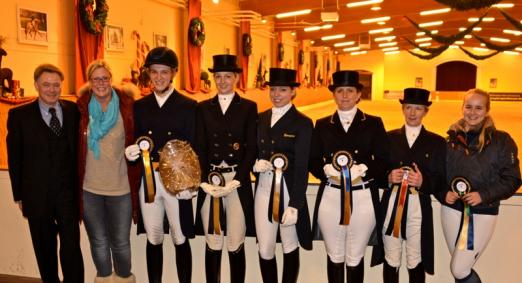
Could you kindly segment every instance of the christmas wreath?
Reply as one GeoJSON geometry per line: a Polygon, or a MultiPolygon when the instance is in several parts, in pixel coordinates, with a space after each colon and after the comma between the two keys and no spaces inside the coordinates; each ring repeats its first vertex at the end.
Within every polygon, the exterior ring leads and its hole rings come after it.
{"type": "Polygon", "coordinates": [[[305,55],[303,50],[301,48],[298,53],[298,63],[299,65],[303,65],[305,60],[305,55]]]}
{"type": "Polygon", "coordinates": [[[284,59],[284,48],[283,43],[278,43],[278,49],[277,58],[279,62],[282,62],[284,59]]]}
{"type": "Polygon", "coordinates": [[[189,40],[191,44],[197,47],[198,47],[202,46],[205,40],[205,31],[203,22],[199,17],[195,17],[191,19],[189,26],[189,40]]]}
{"type": "Polygon", "coordinates": [[[252,53],[252,39],[250,34],[248,33],[244,33],[242,36],[242,41],[243,55],[246,56],[250,56],[252,53]]]}
{"type": "Polygon", "coordinates": [[[438,2],[442,4],[450,7],[460,11],[464,11],[473,9],[477,9],[478,10],[483,8],[487,8],[491,6],[500,2],[502,1],[500,0],[435,0],[438,2]]]}
{"type": "Polygon", "coordinates": [[[96,34],[101,34],[106,24],[107,17],[109,8],[105,0],[79,0],[79,8],[82,22],[84,26],[89,33],[96,34]]]}

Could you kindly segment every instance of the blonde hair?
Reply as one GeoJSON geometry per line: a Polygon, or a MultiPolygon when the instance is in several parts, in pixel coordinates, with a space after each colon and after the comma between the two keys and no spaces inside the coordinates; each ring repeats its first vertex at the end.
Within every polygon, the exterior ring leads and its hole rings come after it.
{"type": "Polygon", "coordinates": [[[94,71],[99,68],[103,68],[106,69],[112,79],[112,72],[110,67],[107,63],[107,62],[101,59],[99,59],[94,61],[93,61],[90,63],[86,69],[87,79],[90,80],[94,71]]]}
{"type": "MultiPolygon", "coordinates": [[[[485,116],[482,127],[481,127],[479,136],[478,147],[479,152],[481,152],[486,144],[486,135],[491,134],[491,132],[486,132],[490,129],[494,128],[494,122],[491,116],[489,114],[485,116]]],[[[463,107],[469,94],[470,95],[476,94],[482,96],[486,99],[486,111],[489,113],[491,106],[491,101],[490,96],[488,92],[481,89],[475,88],[476,89],[471,89],[467,91],[463,99],[463,107]]],[[[451,126],[450,127],[451,130],[458,131],[466,132],[465,125],[466,127],[465,120],[461,119],[451,126]]]]}

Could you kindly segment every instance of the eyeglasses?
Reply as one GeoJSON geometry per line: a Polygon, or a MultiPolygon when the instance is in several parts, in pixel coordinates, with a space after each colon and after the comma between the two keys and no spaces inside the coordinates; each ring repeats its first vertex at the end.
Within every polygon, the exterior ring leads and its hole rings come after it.
{"type": "Polygon", "coordinates": [[[91,80],[92,82],[97,84],[102,83],[106,83],[110,81],[112,79],[109,77],[94,77],[96,78],[91,78],[91,80]]]}

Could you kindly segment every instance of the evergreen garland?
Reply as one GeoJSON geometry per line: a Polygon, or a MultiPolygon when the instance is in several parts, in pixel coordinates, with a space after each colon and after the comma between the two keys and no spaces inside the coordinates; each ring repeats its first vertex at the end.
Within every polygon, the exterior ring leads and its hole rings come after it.
{"type": "Polygon", "coordinates": [[[505,17],[507,21],[511,23],[517,30],[522,31],[522,25],[519,21],[515,19],[505,12],[500,10],[500,13],[505,17]]]}
{"type": "Polygon", "coordinates": [[[459,46],[460,49],[466,54],[470,57],[476,60],[483,60],[494,56],[501,52],[500,51],[496,51],[492,53],[485,55],[476,55],[465,49],[463,47],[459,46]]]}
{"type": "Polygon", "coordinates": [[[244,33],[242,36],[242,41],[243,55],[248,57],[249,56],[252,54],[252,38],[250,34],[248,33],[244,33]]]}
{"type": "Polygon", "coordinates": [[[106,25],[106,21],[108,14],[109,7],[105,0],[79,0],[79,10],[81,19],[84,26],[86,30],[90,33],[97,35],[102,33],[104,28],[106,25]],[[96,9],[93,8],[95,4],[96,9]]]}
{"type": "Polygon", "coordinates": [[[198,47],[202,46],[205,40],[205,30],[203,21],[198,17],[195,17],[191,19],[189,26],[189,35],[188,33],[190,43],[195,46],[198,47]]]}
{"type": "Polygon", "coordinates": [[[522,45],[522,43],[518,43],[509,45],[501,46],[503,45],[497,45],[489,41],[484,39],[485,38],[480,37],[475,34],[472,35],[479,41],[484,44],[487,48],[492,49],[496,51],[503,51],[512,50],[522,45]]]}
{"type": "Polygon", "coordinates": [[[410,19],[409,17],[405,16],[408,21],[416,28],[420,31],[424,32],[425,34],[434,40],[442,44],[449,45],[453,44],[456,41],[461,40],[463,39],[465,35],[469,34],[473,29],[475,27],[479,25],[487,14],[486,12],[484,15],[479,18],[477,22],[474,23],[469,26],[464,30],[454,35],[447,36],[443,36],[436,34],[434,34],[428,29],[420,27],[417,23],[410,19]]]}
{"type": "Polygon", "coordinates": [[[500,0],[435,0],[438,2],[442,4],[450,7],[460,11],[464,11],[473,9],[477,9],[477,10],[490,7],[491,6],[500,2],[502,1],[500,0]]]}
{"type": "Polygon", "coordinates": [[[409,39],[404,37],[405,40],[412,45],[420,50],[430,54],[432,53],[436,53],[440,54],[450,47],[446,44],[438,47],[423,47],[417,44],[409,39]]]}
{"type": "Polygon", "coordinates": [[[440,55],[443,52],[439,53],[435,53],[427,54],[425,55],[421,54],[408,50],[406,50],[406,51],[415,56],[421,59],[427,60],[432,59],[440,55]]]}

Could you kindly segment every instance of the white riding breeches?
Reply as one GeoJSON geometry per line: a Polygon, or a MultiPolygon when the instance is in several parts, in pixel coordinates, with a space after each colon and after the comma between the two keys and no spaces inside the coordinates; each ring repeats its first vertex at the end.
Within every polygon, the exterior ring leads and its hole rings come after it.
{"type": "Polygon", "coordinates": [[[370,238],[376,224],[375,214],[370,189],[362,189],[352,191],[352,212],[349,225],[340,225],[341,213],[341,194],[340,189],[327,185],[324,189],[319,207],[318,216],[318,225],[324,240],[327,254],[334,263],[340,263],[344,262],[348,266],[357,266],[363,257],[370,238]]]}
{"type": "MultiPolygon", "coordinates": [[[[295,225],[286,226],[282,226],[277,222],[274,221],[270,222],[268,218],[269,202],[271,194],[271,187],[274,172],[269,171],[264,173],[259,173],[259,181],[256,190],[254,203],[256,228],[259,250],[260,257],[266,260],[274,258],[275,254],[277,235],[278,230],[279,230],[283,251],[283,253],[290,253],[300,246],[295,225]]],[[[284,194],[284,208],[288,208],[289,197],[286,182],[282,182],[282,186],[281,194],[284,194]]]]}
{"type": "Polygon", "coordinates": [[[472,268],[486,247],[494,231],[497,219],[497,215],[473,214],[473,231],[474,233],[473,250],[469,250],[465,249],[461,250],[456,247],[456,242],[459,236],[459,230],[462,212],[444,205],[441,206],[441,219],[443,231],[448,248],[452,257],[450,265],[451,271],[454,277],[461,280],[470,274],[472,268]]]}
{"type": "Polygon", "coordinates": [[[159,175],[159,171],[154,171],[154,175],[156,186],[156,192],[154,202],[150,203],[146,203],[144,197],[144,189],[143,180],[142,182],[139,193],[140,206],[147,237],[150,243],[157,245],[163,243],[164,231],[163,227],[165,212],[168,219],[172,240],[176,246],[185,243],[186,238],[183,234],[181,227],[179,207],[179,201],[174,195],[166,191],[159,175]]]}

